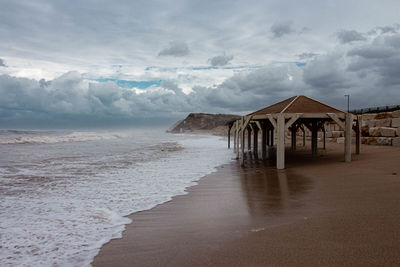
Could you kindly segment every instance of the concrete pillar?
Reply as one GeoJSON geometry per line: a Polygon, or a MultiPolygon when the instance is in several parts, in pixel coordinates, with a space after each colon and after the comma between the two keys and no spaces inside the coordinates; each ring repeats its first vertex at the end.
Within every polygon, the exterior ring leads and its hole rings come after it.
{"type": "Polygon", "coordinates": [[[352,114],[350,113],[346,113],[345,126],[345,162],[351,162],[351,140],[352,122],[352,114]]]}
{"type": "Polygon", "coordinates": [[[277,133],[278,137],[277,148],[277,152],[276,161],[277,169],[284,169],[285,167],[285,142],[284,144],[285,138],[285,121],[284,114],[278,114],[277,125],[277,133]]]}
{"type": "Polygon", "coordinates": [[[356,127],[356,154],[360,154],[361,140],[361,121],[362,117],[359,115],[357,116],[356,127]]]}
{"type": "Polygon", "coordinates": [[[255,157],[257,158],[258,156],[258,130],[257,125],[255,128],[254,126],[253,133],[253,152],[255,157]]]}

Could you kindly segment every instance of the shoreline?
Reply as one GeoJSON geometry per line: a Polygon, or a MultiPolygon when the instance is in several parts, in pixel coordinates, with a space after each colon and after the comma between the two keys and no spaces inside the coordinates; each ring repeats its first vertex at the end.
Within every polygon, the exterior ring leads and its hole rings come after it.
{"type": "Polygon", "coordinates": [[[186,189],[187,194],[175,196],[170,200],[151,209],[134,213],[128,216],[133,222],[127,225],[121,239],[114,239],[104,245],[92,262],[94,266],[106,266],[114,264],[119,266],[202,265],[251,265],[268,264],[276,265],[323,264],[345,264],[360,265],[393,264],[400,261],[400,231],[397,226],[400,216],[400,209],[397,204],[400,187],[400,167],[396,164],[400,154],[400,150],[390,147],[379,147],[363,146],[362,154],[354,157],[354,161],[350,163],[342,162],[343,145],[329,144],[327,154],[316,158],[310,158],[305,151],[298,151],[295,156],[288,154],[288,168],[282,171],[248,158],[246,168],[240,168],[237,161],[218,167],[216,171],[198,180],[197,184],[186,189]]]}

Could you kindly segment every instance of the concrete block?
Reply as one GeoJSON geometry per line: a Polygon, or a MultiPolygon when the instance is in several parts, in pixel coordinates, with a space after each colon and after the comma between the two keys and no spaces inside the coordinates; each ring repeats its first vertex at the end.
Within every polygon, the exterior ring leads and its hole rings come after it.
{"type": "Polygon", "coordinates": [[[377,114],[373,113],[370,113],[366,114],[362,114],[362,120],[371,120],[375,119],[375,118],[377,114]]]}
{"type": "Polygon", "coordinates": [[[344,135],[344,132],[342,131],[332,131],[332,137],[336,138],[341,137],[345,136],[344,135]]]}
{"type": "Polygon", "coordinates": [[[386,137],[378,137],[377,141],[378,145],[384,145],[391,146],[392,144],[392,139],[394,138],[386,137]]]}
{"type": "Polygon", "coordinates": [[[344,144],[345,140],[345,138],[343,137],[338,137],[336,140],[337,143],[340,144],[344,144]]]}
{"type": "Polygon", "coordinates": [[[379,119],[390,118],[392,117],[392,112],[381,112],[383,113],[378,113],[375,118],[375,119],[379,119]]]}
{"type": "Polygon", "coordinates": [[[395,128],[385,127],[373,127],[369,129],[369,135],[373,137],[381,137],[379,136],[386,137],[392,137],[396,136],[396,130],[395,128]]]}
{"type": "Polygon", "coordinates": [[[377,141],[378,138],[376,137],[363,137],[362,140],[361,140],[363,144],[372,145],[376,145],[378,144],[377,141]]]}
{"type": "Polygon", "coordinates": [[[400,147],[400,137],[396,137],[394,138],[393,138],[392,142],[392,146],[399,147],[400,147]]]}
{"type": "Polygon", "coordinates": [[[389,118],[385,118],[383,119],[379,119],[375,120],[375,127],[391,127],[391,120],[393,119],[389,118]]]}
{"type": "Polygon", "coordinates": [[[400,117],[398,118],[393,118],[391,123],[391,127],[395,128],[400,127],[400,117]]]}
{"type": "Polygon", "coordinates": [[[400,118],[400,110],[397,110],[392,112],[392,117],[395,118],[400,118]]]}

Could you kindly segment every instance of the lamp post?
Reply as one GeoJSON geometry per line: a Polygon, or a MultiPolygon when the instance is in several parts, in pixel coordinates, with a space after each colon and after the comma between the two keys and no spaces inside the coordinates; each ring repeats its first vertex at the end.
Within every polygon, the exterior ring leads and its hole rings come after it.
{"type": "Polygon", "coordinates": [[[350,96],[349,94],[346,94],[343,96],[347,97],[347,112],[349,112],[349,108],[350,96]]]}

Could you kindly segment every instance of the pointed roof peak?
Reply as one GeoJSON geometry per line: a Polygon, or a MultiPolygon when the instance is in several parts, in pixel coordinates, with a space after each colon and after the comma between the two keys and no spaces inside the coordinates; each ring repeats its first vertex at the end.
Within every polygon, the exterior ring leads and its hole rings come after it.
{"type": "Polygon", "coordinates": [[[272,114],[277,113],[346,113],[343,111],[338,109],[316,100],[306,96],[302,95],[298,95],[289,98],[277,103],[256,111],[248,115],[272,114]]]}

